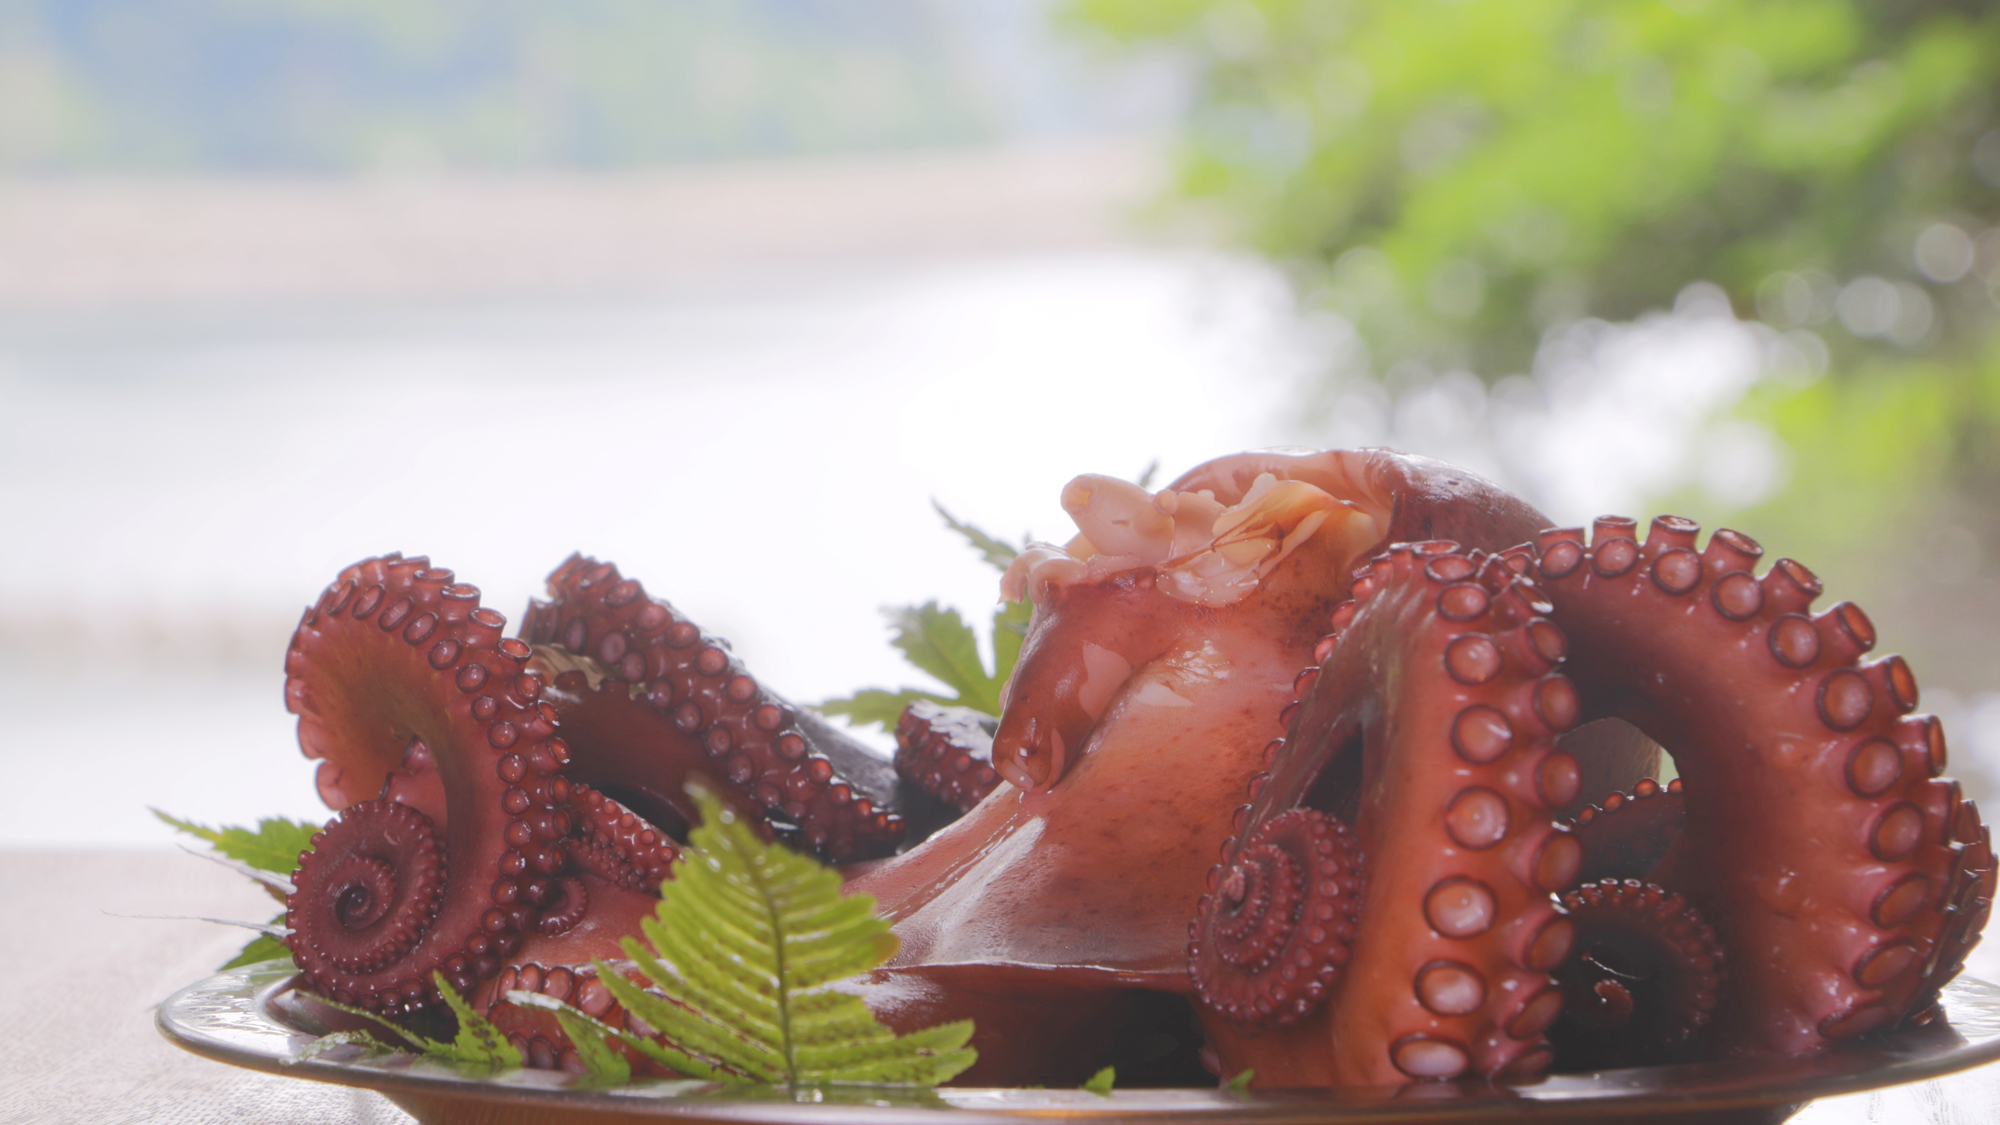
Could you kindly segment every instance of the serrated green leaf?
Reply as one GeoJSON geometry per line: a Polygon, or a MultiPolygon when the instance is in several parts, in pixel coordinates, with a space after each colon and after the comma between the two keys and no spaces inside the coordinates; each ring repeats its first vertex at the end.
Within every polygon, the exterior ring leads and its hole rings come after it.
{"type": "Polygon", "coordinates": [[[703,815],[675,878],[665,883],[655,915],[641,924],[644,942],[628,937],[624,948],[658,996],[599,963],[600,979],[624,1007],[713,1074],[724,1070],[758,1081],[798,1086],[843,1082],[937,1085],[973,1064],[969,1021],[899,1037],[878,1022],[860,998],[829,986],[878,966],[892,956],[898,943],[869,896],[844,894],[840,874],[778,845],[764,843],[708,792],[692,789],[703,815]]]}
{"type": "Polygon", "coordinates": [[[911,702],[923,700],[949,705],[951,701],[936,693],[910,688],[893,692],[877,689],[864,689],[851,696],[826,700],[817,706],[823,714],[844,716],[858,727],[873,724],[892,731],[911,702]]]}
{"type": "Polygon", "coordinates": [[[257,869],[288,876],[297,869],[300,853],[312,850],[311,838],[323,827],[279,817],[261,819],[255,831],[239,827],[211,828],[174,817],[158,809],[150,809],[158,818],[177,830],[204,840],[223,855],[257,869]]]}
{"type": "MultiPolygon", "coordinates": [[[[1024,598],[1020,601],[1002,603],[993,613],[991,638],[995,665],[994,678],[1003,686],[1009,678],[1017,662],[1033,612],[1033,603],[1024,598]]],[[[999,715],[997,711],[987,714],[999,715]]]]}
{"type": "MultiPolygon", "coordinates": [[[[892,643],[912,664],[933,676],[953,692],[953,696],[907,687],[899,690],[865,689],[847,697],[831,699],[818,705],[823,713],[844,716],[857,725],[874,725],[892,731],[907,708],[919,700],[964,707],[992,716],[1000,715],[1000,694],[1016,664],[1034,606],[1025,600],[1002,604],[993,612],[991,640],[994,668],[989,674],[979,655],[977,638],[958,611],[932,601],[922,605],[885,608],[893,633],[892,643]]],[[[965,537],[993,566],[1005,571],[1019,550],[954,517],[934,500],[932,504],[950,528],[965,537]]]]}
{"type": "MultiPolygon", "coordinates": [[[[277,959],[291,960],[290,952],[281,941],[269,935],[260,934],[243,947],[231,960],[219,967],[220,971],[277,959]]],[[[282,924],[286,916],[282,914],[273,919],[273,924],[282,924]]]]}
{"type": "Polygon", "coordinates": [[[981,555],[988,564],[1003,572],[1007,570],[1020,550],[992,536],[977,527],[958,520],[934,498],[933,507],[950,529],[964,537],[981,555]]]}
{"type": "Polygon", "coordinates": [[[593,1084],[616,1085],[631,1080],[630,1062],[610,1044],[618,1035],[616,1030],[567,1003],[539,993],[515,990],[506,994],[506,1000],[524,1007],[537,1007],[551,1011],[583,1063],[588,1081],[593,1084]]]}
{"type": "Polygon", "coordinates": [[[979,656],[976,636],[956,609],[942,607],[934,600],[921,606],[894,608],[885,611],[895,635],[891,643],[903,652],[909,662],[937,679],[958,694],[954,703],[990,714],[998,714],[999,681],[988,673],[979,656]]]}
{"type": "Polygon", "coordinates": [[[444,1001],[457,1017],[458,1027],[454,1042],[450,1045],[449,1057],[454,1061],[500,1069],[522,1066],[520,1053],[497,1028],[458,994],[438,971],[433,971],[432,978],[444,1001]]]}
{"type": "Polygon", "coordinates": [[[1112,1093],[1115,1081],[1115,1066],[1106,1066],[1098,1071],[1082,1085],[1082,1089],[1098,1095],[1109,1097],[1112,1093]]]}
{"type": "Polygon", "coordinates": [[[393,1045],[383,1042],[367,1029],[352,1029],[334,1032],[319,1037],[300,1049],[295,1055],[278,1059],[280,1067],[295,1065],[318,1057],[341,1046],[358,1045],[367,1048],[368,1053],[394,1053],[397,1049],[393,1045]]]}
{"type": "Polygon", "coordinates": [[[454,1041],[447,1043],[404,1028],[379,1014],[357,1006],[345,1004],[323,996],[315,996],[316,1003],[370,1020],[388,1030],[432,1060],[490,1071],[518,1068],[524,1064],[521,1054],[486,1018],[477,1012],[435,971],[433,980],[446,1004],[458,1018],[458,1031],[454,1041]]]}

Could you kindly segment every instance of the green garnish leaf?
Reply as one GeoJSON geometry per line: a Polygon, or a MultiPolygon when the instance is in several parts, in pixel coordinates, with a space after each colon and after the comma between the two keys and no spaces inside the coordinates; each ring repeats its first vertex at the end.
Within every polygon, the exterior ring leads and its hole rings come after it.
{"type": "Polygon", "coordinates": [[[1233,1092],[1241,1093],[1246,1091],[1256,1075],[1254,1068],[1247,1068],[1234,1076],[1225,1083],[1225,1088],[1233,1092]]]}
{"type": "MultiPolygon", "coordinates": [[[[989,673],[979,654],[976,635],[956,609],[941,607],[935,600],[919,606],[885,608],[894,636],[891,643],[904,653],[909,662],[950,688],[951,695],[907,686],[899,690],[865,689],[847,697],[828,700],[818,706],[826,714],[844,716],[857,725],[873,724],[892,731],[908,706],[918,700],[968,708],[990,716],[1000,715],[1000,694],[1018,659],[1033,607],[1028,601],[1001,604],[992,615],[993,670],[989,673]]],[[[990,565],[1004,572],[1020,550],[959,519],[933,499],[933,505],[948,527],[966,538],[990,565]]]]}
{"type": "Polygon", "coordinates": [[[507,992],[506,1000],[525,1007],[537,1007],[552,1011],[584,1064],[587,1078],[592,1084],[615,1085],[629,1081],[631,1076],[630,1062],[612,1046],[611,1040],[634,1041],[639,1038],[614,1028],[553,997],[520,990],[507,992]]]}
{"type": "Polygon", "coordinates": [[[1094,1074],[1088,1081],[1083,1084],[1082,1089],[1101,1096],[1110,1097],[1115,1081],[1115,1066],[1106,1066],[1094,1074]]]}
{"type": "Polygon", "coordinates": [[[932,601],[923,605],[885,609],[894,634],[892,644],[904,653],[909,662],[951,688],[951,696],[909,687],[893,692],[868,688],[849,697],[827,701],[819,706],[826,713],[846,716],[858,724],[877,723],[890,730],[910,703],[921,700],[964,707],[995,717],[1000,713],[1000,693],[1019,655],[1031,607],[1025,603],[1004,604],[994,613],[992,634],[996,668],[989,673],[979,653],[976,635],[957,611],[932,601]]]}
{"type": "Polygon", "coordinates": [[[300,854],[312,848],[311,840],[324,826],[277,817],[261,819],[255,831],[239,827],[212,828],[176,818],[158,809],[151,809],[158,818],[177,830],[204,840],[223,855],[257,869],[288,876],[297,869],[300,854]]]}
{"type": "Polygon", "coordinates": [[[829,700],[820,704],[818,709],[826,714],[844,716],[857,726],[875,724],[886,730],[893,730],[909,705],[920,700],[949,705],[951,701],[938,694],[910,688],[894,692],[878,689],[864,689],[849,697],[829,700]]]}
{"type": "Polygon", "coordinates": [[[691,848],[663,889],[656,915],[641,924],[646,943],[627,937],[623,949],[662,995],[655,995],[599,961],[599,977],[624,1007],[703,1064],[696,1077],[716,1076],[796,1087],[836,1083],[937,1085],[972,1066],[971,1021],[959,1021],[899,1036],[878,1022],[860,998],[829,986],[885,963],[899,945],[869,895],[843,895],[840,874],[778,845],[764,843],[711,793],[692,787],[703,821],[691,834],[691,848]]]}
{"type": "Polygon", "coordinates": [[[433,971],[432,978],[446,1004],[457,1017],[458,1029],[454,1042],[442,1053],[453,1061],[504,1069],[522,1066],[521,1054],[492,1023],[471,1008],[470,1004],[454,990],[438,971],[433,971]]]}
{"type": "Polygon", "coordinates": [[[300,1049],[296,1055],[278,1060],[280,1066],[290,1066],[310,1060],[342,1046],[357,1045],[366,1048],[368,1054],[395,1052],[397,1048],[379,1039],[371,1032],[365,1029],[354,1029],[329,1033],[316,1039],[300,1049]]]}
{"type": "Polygon", "coordinates": [[[384,1027],[434,1061],[493,1071],[520,1068],[523,1064],[521,1053],[484,1016],[473,1010],[439,973],[433,972],[433,981],[447,1005],[457,1017],[458,1031],[453,1041],[448,1043],[411,1031],[372,1011],[316,995],[314,999],[325,1006],[370,1020],[384,1027]]]}
{"type": "MultiPolygon", "coordinates": [[[[321,830],[320,826],[278,817],[260,819],[256,830],[232,826],[216,829],[180,819],[155,808],[150,810],[162,821],[177,830],[205,841],[219,854],[245,867],[286,877],[291,876],[297,868],[300,854],[312,850],[312,838],[321,830]]],[[[254,939],[218,969],[224,970],[273,959],[289,959],[290,953],[277,938],[266,935],[254,939]]],[[[282,925],[285,917],[281,914],[272,924],[282,925]]]]}
{"type": "Polygon", "coordinates": [[[975,634],[955,609],[941,607],[935,600],[920,606],[887,611],[896,636],[892,642],[911,663],[954,690],[957,697],[954,702],[992,716],[1000,714],[999,692],[1005,678],[989,674],[980,657],[975,634]]]}
{"type": "MultiPolygon", "coordinates": [[[[231,960],[219,967],[219,971],[277,959],[291,960],[290,951],[275,937],[260,934],[239,951],[231,960]]],[[[271,921],[275,925],[282,925],[286,917],[281,914],[271,921]]]]}
{"type": "Polygon", "coordinates": [[[1007,570],[1019,552],[1018,548],[996,538],[973,525],[958,520],[934,498],[933,509],[941,516],[948,528],[964,537],[982,556],[988,564],[1003,572],[1007,570]]]}

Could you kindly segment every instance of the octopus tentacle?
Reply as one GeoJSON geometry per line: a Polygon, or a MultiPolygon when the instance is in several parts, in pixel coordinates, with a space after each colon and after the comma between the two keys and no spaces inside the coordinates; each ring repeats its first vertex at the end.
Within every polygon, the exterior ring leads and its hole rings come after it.
{"type": "Polygon", "coordinates": [[[1353,584],[1354,599],[1333,611],[1335,635],[1321,642],[1300,703],[1288,709],[1289,735],[1271,748],[1272,771],[1253,782],[1254,799],[1243,814],[1248,831],[1302,804],[1351,817],[1368,865],[1359,932],[1325,1018],[1249,1041],[1215,1035],[1231,1067],[1251,1066],[1273,1084],[1393,1084],[1415,1079],[1538,1074],[1551,1059],[1543,1031],[1561,1010],[1561,995],[1549,973],[1568,956],[1575,931],[1549,894],[1573,882],[1582,849],[1549,815],[1576,795],[1577,763],[1553,743],[1578,717],[1575,690],[1555,669],[1564,645],[1532,583],[1492,557],[1444,541],[1398,545],[1374,561],[1353,584]]]}
{"type": "Polygon", "coordinates": [[[1716,1007],[1725,957],[1712,929],[1684,896],[1636,879],[1591,881],[1562,895],[1561,902],[1577,926],[1576,949],[1557,973],[1566,998],[1563,1019],[1550,1030],[1568,1065],[1581,1067],[1644,1065],[1689,1059],[1716,1007]]]}
{"type": "Polygon", "coordinates": [[[1677,777],[1664,787],[1650,779],[1641,780],[1629,794],[1616,792],[1583,809],[1568,824],[1583,847],[1583,863],[1578,875],[1579,882],[1592,883],[1605,879],[1646,879],[1679,836],[1685,823],[1682,780],[1677,777]]]}
{"type": "Polygon", "coordinates": [[[894,760],[898,775],[934,798],[961,813],[967,812],[996,788],[1000,779],[991,764],[995,720],[968,708],[951,707],[920,700],[906,708],[894,732],[899,747],[894,760]]]}
{"type": "Polygon", "coordinates": [[[1299,807],[1257,826],[1247,839],[1232,842],[1234,855],[1211,891],[1200,898],[1190,931],[1189,972],[1200,998],[1231,1021],[1244,1026],[1277,1027],[1296,1022],[1312,1012],[1324,999],[1347,958],[1356,927],[1357,901],[1362,884],[1358,846],[1347,826],[1329,814],[1299,807]]]}
{"type": "Polygon", "coordinates": [[[904,820],[890,808],[896,786],[892,768],[871,752],[810,715],[802,714],[748,675],[727,648],[609,564],[575,554],[547,579],[551,601],[531,603],[522,636],[537,647],[536,665],[552,677],[554,700],[574,756],[571,773],[577,780],[628,798],[663,827],[693,819],[684,788],[689,778],[704,777],[754,823],[769,824],[786,838],[836,860],[861,858],[891,850],[904,833],[904,820]]]}
{"type": "MultiPolygon", "coordinates": [[[[1475,475],[1427,458],[1376,449],[1317,453],[1259,452],[1219,458],[1198,466],[1155,494],[1114,478],[1085,474],[1066,485],[1061,499],[1080,531],[1066,547],[1036,546],[1018,555],[1002,581],[1003,597],[1033,600],[1036,611],[1009,685],[992,752],[996,772],[1026,792],[1048,789],[1074,767],[1106,707],[1133,672],[1162,657],[1185,636],[1248,596],[1304,544],[1339,541],[1350,557],[1363,557],[1389,543],[1447,538],[1491,549],[1516,543],[1548,522],[1533,508],[1475,475]]],[[[1336,591],[1346,576],[1345,566],[1324,583],[1336,591]]]]}
{"type": "MultiPolygon", "coordinates": [[[[539,701],[541,681],[526,668],[528,646],[500,635],[506,619],[479,604],[478,590],[424,559],[388,555],[349,566],[305,614],[288,648],[286,696],[306,755],[323,759],[317,775],[322,796],[336,808],[367,804],[356,824],[407,816],[377,806],[409,807],[431,825],[444,860],[443,897],[432,923],[398,956],[364,970],[342,970],[331,960],[322,962],[313,983],[335,997],[383,1011],[414,1011],[437,1001],[430,973],[437,968],[462,992],[495,973],[518,948],[567,861],[564,839],[571,833],[563,740],[554,737],[554,711],[539,701]]],[[[327,936],[319,927],[331,916],[307,911],[307,924],[290,939],[296,952],[327,936]]],[[[382,857],[364,829],[341,829],[359,834],[356,856],[382,857]]]]}
{"type": "Polygon", "coordinates": [[[430,819],[409,806],[383,801],[352,804],[331,824],[313,837],[313,850],[302,852],[292,894],[287,897],[287,925],[293,932],[292,945],[296,959],[315,985],[331,986],[343,974],[368,974],[403,957],[435,920],[443,898],[444,862],[441,843],[430,819]]]}
{"type": "MultiPolygon", "coordinates": [[[[1901,658],[1861,659],[1875,644],[1874,626],[1852,602],[1807,616],[1821,585],[1808,569],[1786,558],[1755,574],[1762,548],[1740,533],[1718,530],[1698,553],[1693,522],[1662,515],[1640,543],[1632,519],[1601,517],[1587,541],[1582,529],[1553,529],[1540,535],[1537,568],[1572,647],[1571,665],[1593,713],[1612,713],[1636,725],[1673,752],[1685,785],[1686,829],[1653,878],[1684,891],[1717,923],[1736,981],[1725,998],[1726,1026],[1753,1044],[1793,1054],[1890,1024],[1911,1012],[1949,962],[1954,903],[1947,899],[1971,839],[1984,833],[1942,771],[1942,738],[1934,718],[1910,715],[1918,700],[1916,681],[1901,658]]],[[[1993,874],[1988,862],[1968,878],[1990,898],[1993,874]]]]}
{"type": "Polygon", "coordinates": [[[680,849],[670,837],[620,803],[584,784],[573,784],[570,807],[576,822],[576,834],[571,851],[572,862],[581,870],[628,889],[655,893],[680,857],[680,849]]]}

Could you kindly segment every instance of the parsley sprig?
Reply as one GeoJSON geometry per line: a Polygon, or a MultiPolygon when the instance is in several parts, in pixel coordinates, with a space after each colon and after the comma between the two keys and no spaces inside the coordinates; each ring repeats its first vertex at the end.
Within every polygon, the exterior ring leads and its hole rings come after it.
{"type": "MultiPolygon", "coordinates": [[[[946,686],[953,695],[909,686],[895,690],[863,689],[848,697],[832,699],[819,705],[824,713],[843,716],[858,725],[875,724],[891,730],[909,704],[921,700],[968,708],[992,716],[1000,715],[1000,693],[1016,664],[1033,607],[1028,601],[1001,604],[992,614],[990,632],[993,660],[990,672],[980,655],[977,635],[957,609],[942,606],[934,600],[918,605],[884,608],[893,636],[891,642],[911,664],[946,686]]],[[[1004,573],[1020,549],[956,518],[935,500],[932,504],[948,528],[965,538],[988,564],[1004,573]]]]}

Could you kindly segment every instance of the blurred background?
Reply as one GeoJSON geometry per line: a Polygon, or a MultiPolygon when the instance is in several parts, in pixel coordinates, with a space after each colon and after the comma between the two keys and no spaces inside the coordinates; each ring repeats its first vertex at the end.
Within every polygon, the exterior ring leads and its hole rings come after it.
{"type": "Polygon", "coordinates": [[[572,549],[612,559],[733,645],[759,676],[800,701],[923,682],[889,646],[879,607],[936,598],[975,612],[994,599],[993,573],[938,521],[932,501],[1002,537],[1067,535],[1057,491],[1076,472],[1171,476],[1206,458],[1252,446],[1389,444],[1461,462],[1522,492],[1563,523],[1671,511],[1750,532],[1864,606],[1948,723],[1955,773],[1979,797],[2000,793],[2000,15],[1989,4],[1858,0],[865,0],[575,0],[562,6],[413,0],[0,0],[0,707],[0,757],[14,777],[0,844],[86,846],[168,843],[148,804],[208,823],[323,816],[281,702],[282,650],[298,611],[346,562],[388,550],[430,554],[511,617],[572,549]]]}

